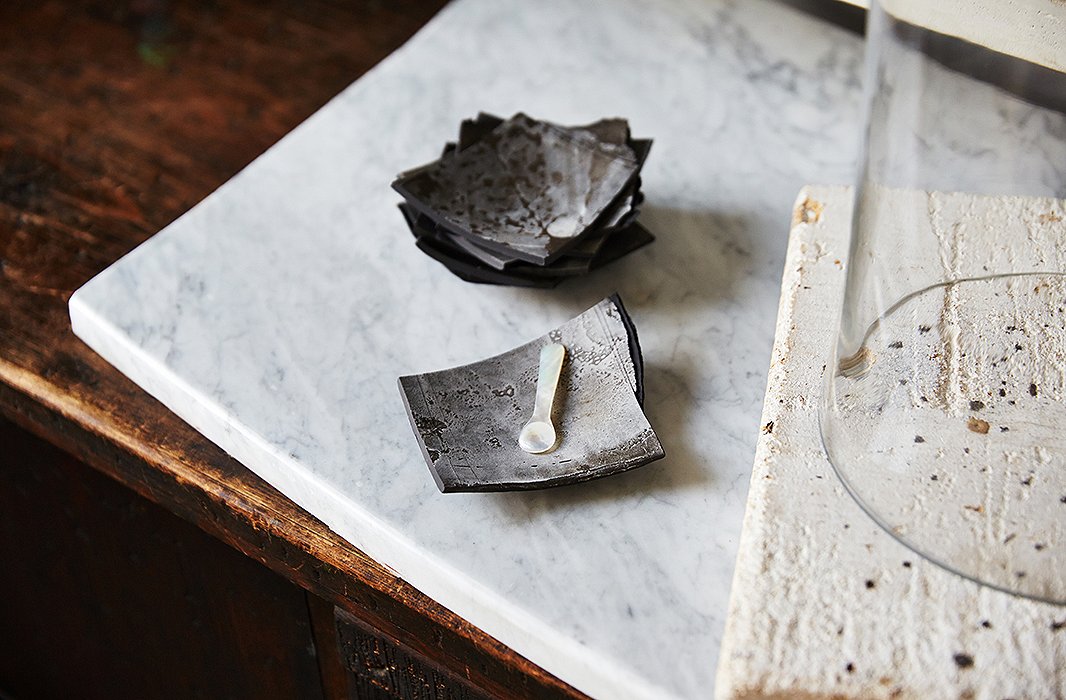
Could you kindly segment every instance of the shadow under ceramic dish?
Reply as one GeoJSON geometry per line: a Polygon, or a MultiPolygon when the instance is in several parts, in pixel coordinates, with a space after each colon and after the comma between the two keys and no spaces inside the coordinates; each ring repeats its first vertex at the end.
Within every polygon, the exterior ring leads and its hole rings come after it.
{"type": "Polygon", "coordinates": [[[638,220],[657,237],[653,243],[584,277],[568,281],[555,290],[531,290],[527,292],[538,304],[559,307],[560,316],[573,312],[573,300],[580,300],[585,308],[616,291],[620,293],[627,308],[634,313],[639,336],[642,315],[668,313],[682,318],[688,311],[701,310],[718,303],[731,303],[737,283],[761,260],[766,259],[765,251],[753,249],[759,238],[749,236],[752,217],[736,212],[697,211],[648,205],[643,208],[638,220]]]}

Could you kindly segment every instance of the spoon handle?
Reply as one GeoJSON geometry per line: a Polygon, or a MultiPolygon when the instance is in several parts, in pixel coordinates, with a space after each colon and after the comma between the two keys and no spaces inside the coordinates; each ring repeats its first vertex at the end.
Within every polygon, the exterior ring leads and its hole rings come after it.
{"type": "Polygon", "coordinates": [[[550,423],[552,407],[565,354],[565,349],[563,345],[556,343],[545,346],[541,349],[539,361],[539,369],[533,415],[530,421],[539,420],[550,423]]]}

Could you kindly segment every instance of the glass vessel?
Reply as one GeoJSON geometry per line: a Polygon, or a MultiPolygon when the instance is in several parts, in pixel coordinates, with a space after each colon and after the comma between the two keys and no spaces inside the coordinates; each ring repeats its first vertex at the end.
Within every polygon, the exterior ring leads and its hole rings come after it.
{"type": "Polygon", "coordinates": [[[1066,174],[1066,5],[1056,0],[1015,2],[875,0],[868,15],[865,142],[855,199],[843,307],[821,407],[822,438],[831,463],[858,503],[894,537],[945,568],[995,588],[1046,601],[1066,603],[1066,174]]]}

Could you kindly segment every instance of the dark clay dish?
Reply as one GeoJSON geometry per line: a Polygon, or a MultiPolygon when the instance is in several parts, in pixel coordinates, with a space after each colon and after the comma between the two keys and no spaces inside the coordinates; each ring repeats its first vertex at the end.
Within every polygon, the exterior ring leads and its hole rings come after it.
{"type": "Polygon", "coordinates": [[[441,492],[503,491],[535,489],[575,483],[627,471],[666,456],[643,411],[643,366],[634,325],[616,294],[540,338],[505,353],[472,364],[424,374],[400,377],[399,383],[410,420],[423,455],[441,492]],[[519,448],[518,437],[533,408],[541,347],[550,343],[563,343],[566,353],[552,415],[560,437],[554,452],[532,455],[519,448]]]}
{"type": "Polygon", "coordinates": [[[446,144],[439,160],[401,174],[392,185],[405,198],[401,209],[419,248],[465,280],[493,284],[551,287],[568,277],[582,275],[651,242],[655,238],[635,221],[642,199],[639,172],[650,151],[651,140],[632,140],[626,120],[610,119],[579,127],[564,127],[518,114],[507,120],[486,114],[461,123],[457,142],[446,144]]]}

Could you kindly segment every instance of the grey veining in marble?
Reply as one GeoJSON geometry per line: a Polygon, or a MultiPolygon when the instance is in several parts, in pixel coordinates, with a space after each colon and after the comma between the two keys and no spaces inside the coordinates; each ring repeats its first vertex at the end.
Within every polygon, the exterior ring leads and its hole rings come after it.
{"type": "Polygon", "coordinates": [[[208,199],[80,290],[70,302],[74,329],[93,348],[217,443],[346,538],[436,599],[563,679],[597,697],[704,697],[710,695],[756,440],[792,200],[804,182],[847,182],[854,164],[861,55],[860,39],[766,0],[618,0],[600,3],[458,0],[404,47],[340,95],[208,199]],[[566,125],[618,115],[656,146],[642,173],[647,200],[641,218],[658,240],[606,268],[552,290],[493,288],[463,283],[413,247],[389,185],[397,171],[435,158],[460,121],[483,110],[503,115],[523,111],[566,125]],[[396,377],[466,363],[512,348],[571,318],[617,289],[640,331],[645,361],[646,412],[669,457],[610,479],[541,492],[441,495],[428,477],[396,390],[396,377]]]}

